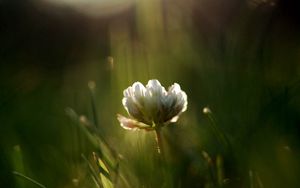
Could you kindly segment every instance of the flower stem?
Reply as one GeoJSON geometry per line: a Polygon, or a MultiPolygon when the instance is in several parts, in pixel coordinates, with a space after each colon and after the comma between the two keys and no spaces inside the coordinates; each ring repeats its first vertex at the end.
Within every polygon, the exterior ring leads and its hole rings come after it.
{"type": "Polygon", "coordinates": [[[161,154],[163,153],[163,148],[162,137],[160,128],[156,128],[155,131],[156,135],[157,149],[158,153],[161,154]]]}

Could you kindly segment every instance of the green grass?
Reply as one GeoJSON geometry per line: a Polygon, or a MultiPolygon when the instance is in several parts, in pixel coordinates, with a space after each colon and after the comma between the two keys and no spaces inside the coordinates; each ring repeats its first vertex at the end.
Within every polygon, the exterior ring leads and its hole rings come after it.
{"type": "Polygon", "coordinates": [[[156,187],[169,188],[191,187],[216,188],[294,188],[299,187],[300,164],[299,131],[300,103],[299,26],[294,21],[293,14],[287,14],[284,4],[280,3],[276,6],[250,7],[244,2],[233,8],[228,5],[214,7],[210,2],[177,1],[164,3],[157,1],[136,1],[134,7],[119,14],[98,18],[90,18],[68,9],[56,8],[57,15],[47,9],[42,11],[31,4],[19,6],[13,4],[1,9],[4,15],[16,15],[3,18],[6,30],[1,30],[2,45],[0,71],[0,187],[16,187],[25,188],[42,187],[53,188],[91,187],[152,188],[156,187]],[[163,154],[158,154],[154,132],[124,130],[119,124],[115,114],[127,114],[122,105],[123,90],[136,81],[146,84],[148,80],[156,78],[166,87],[177,81],[188,96],[188,110],[184,112],[177,123],[162,128],[163,154]],[[212,113],[203,113],[204,107],[209,107],[212,113]]]}

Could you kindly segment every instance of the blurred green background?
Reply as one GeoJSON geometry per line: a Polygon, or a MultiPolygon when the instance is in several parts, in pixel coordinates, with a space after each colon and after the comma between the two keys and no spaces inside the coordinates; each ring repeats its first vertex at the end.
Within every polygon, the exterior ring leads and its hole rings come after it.
{"type": "Polygon", "coordinates": [[[211,178],[204,152],[217,164],[218,156],[223,158],[224,187],[247,187],[251,188],[268,187],[283,187],[294,188],[299,187],[300,160],[300,3],[296,0],[124,0],[120,1],[112,0],[61,1],[47,0],[0,0],[0,123],[0,187],[35,187],[32,183],[13,175],[11,171],[19,171],[48,187],[79,187],[95,187],[90,179],[81,155],[90,156],[94,148],[85,136],[65,113],[67,106],[73,109],[80,115],[84,115],[89,119],[94,119],[88,82],[92,80],[97,84],[94,93],[97,117],[101,133],[110,146],[123,156],[122,172],[131,187],[218,187],[211,178]],[[175,125],[164,127],[164,136],[169,149],[168,168],[160,167],[153,134],[141,131],[131,132],[121,128],[116,118],[117,113],[126,114],[121,102],[123,90],[136,81],[146,84],[148,80],[157,78],[166,88],[177,81],[188,96],[188,109],[175,125]],[[216,125],[228,139],[231,149],[225,152],[213,133],[209,119],[201,110],[206,106],[210,108],[216,121],[216,125]]]}

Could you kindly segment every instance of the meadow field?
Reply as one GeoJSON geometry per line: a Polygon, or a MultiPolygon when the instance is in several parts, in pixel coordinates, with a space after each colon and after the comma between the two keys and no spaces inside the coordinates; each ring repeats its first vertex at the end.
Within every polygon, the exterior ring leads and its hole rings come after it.
{"type": "Polygon", "coordinates": [[[64,0],[0,0],[0,187],[9,188],[171,188],[296,188],[300,186],[300,3],[296,0],[64,0]],[[160,86],[146,86],[149,80],[156,79],[167,90],[161,94],[156,93],[160,86]],[[123,91],[138,81],[147,88],[139,93],[141,86],[136,87],[132,93],[123,91]],[[152,93],[147,95],[148,88],[152,93]],[[178,120],[172,119],[178,115],[178,120]]]}

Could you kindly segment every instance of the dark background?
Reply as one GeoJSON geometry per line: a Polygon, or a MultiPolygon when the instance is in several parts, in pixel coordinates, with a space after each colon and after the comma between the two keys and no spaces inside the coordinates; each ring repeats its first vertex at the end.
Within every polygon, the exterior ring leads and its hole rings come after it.
{"type": "MultiPolygon", "coordinates": [[[[81,114],[91,114],[87,81],[96,80],[97,88],[100,120],[104,127],[104,133],[112,145],[118,148],[118,136],[125,133],[119,127],[114,114],[121,112],[122,90],[138,79],[145,83],[148,79],[157,78],[166,86],[178,81],[189,96],[189,110],[181,122],[192,125],[182,134],[179,140],[190,136],[190,129],[195,128],[196,136],[181,144],[183,148],[195,142],[195,147],[200,146],[213,154],[217,153],[218,147],[213,138],[207,137],[208,122],[201,113],[203,107],[208,105],[215,114],[218,124],[234,144],[238,172],[243,179],[247,179],[248,168],[260,173],[264,187],[297,187],[299,174],[300,94],[300,4],[297,0],[260,1],[216,0],[192,1],[164,0],[159,3],[161,9],[150,9],[133,4],[122,10],[92,17],[67,6],[57,6],[40,1],[28,0],[0,0],[0,157],[0,187],[16,187],[15,178],[11,173],[16,167],[14,154],[17,144],[21,149],[24,173],[50,187],[72,187],[70,182],[74,176],[79,176],[80,153],[89,152],[89,148],[83,140],[80,144],[73,133],[71,123],[63,110],[69,105],[81,114]],[[160,12],[161,24],[155,25],[156,11],[160,12]],[[115,61],[114,68],[107,60],[107,56],[113,56],[115,61]]],[[[185,185],[193,184],[194,179],[185,185]]],[[[241,187],[247,187],[244,182],[241,187]]]]}

